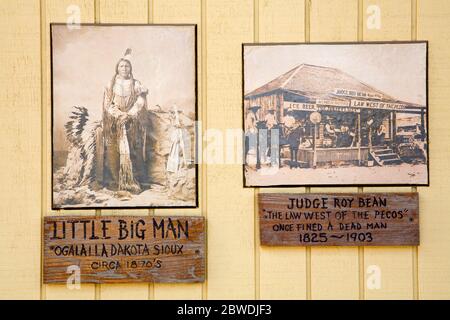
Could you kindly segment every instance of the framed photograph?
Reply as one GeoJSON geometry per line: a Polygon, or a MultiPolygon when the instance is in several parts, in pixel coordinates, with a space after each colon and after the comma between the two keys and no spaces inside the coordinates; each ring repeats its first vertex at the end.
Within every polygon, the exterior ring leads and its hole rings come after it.
{"type": "Polygon", "coordinates": [[[243,44],[243,123],[245,136],[244,151],[244,187],[299,186],[408,185],[429,186],[427,71],[427,41],[411,42],[301,43],[243,44]]]}
{"type": "Polygon", "coordinates": [[[196,157],[197,84],[196,25],[127,25],[83,24],[77,28],[63,24],[51,24],[52,128],[52,209],[110,208],[189,208],[198,206],[198,171],[196,157]]]}

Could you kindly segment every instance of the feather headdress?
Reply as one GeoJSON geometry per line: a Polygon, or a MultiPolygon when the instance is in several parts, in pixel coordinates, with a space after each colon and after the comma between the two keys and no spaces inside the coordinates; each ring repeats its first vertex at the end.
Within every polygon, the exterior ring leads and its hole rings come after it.
{"type": "Polygon", "coordinates": [[[131,57],[132,59],[131,53],[132,55],[132,50],[131,48],[127,48],[124,54],[123,59],[127,60],[131,62],[131,57]]]}

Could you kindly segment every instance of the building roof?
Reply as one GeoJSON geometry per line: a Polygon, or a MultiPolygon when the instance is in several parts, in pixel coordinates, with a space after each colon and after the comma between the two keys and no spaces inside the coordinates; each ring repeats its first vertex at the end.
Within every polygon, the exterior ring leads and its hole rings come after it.
{"type": "MultiPolygon", "coordinates": [[[[277,90],[281,90],[304,96],[310,98],[330,98],[347,100],[349,97],[335,95],[334,92],[339,89],[351,90],[357,92],[363,92],[378,97],[379,100],[395,102],[401,102],[385,93],[372,87],[364,83],[352,76],[336,68],[327,67],[305,64],[301,64],[292,69],[264,85],[246,94],[244,98],[250,98],[271,93],[277,90]]],[[[403,102],[413,106],[419,106],[412,103],[403,102]]],[[[361,97],[351,97],[354,98],[361,99],[361,97]]]]}

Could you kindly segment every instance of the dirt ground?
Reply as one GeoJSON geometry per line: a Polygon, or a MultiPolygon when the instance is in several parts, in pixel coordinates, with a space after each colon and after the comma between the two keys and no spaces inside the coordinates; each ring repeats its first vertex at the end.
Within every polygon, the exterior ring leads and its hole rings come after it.
{"type": "Polygon", "coordinates": [[[178,207],[189,206],[195,206],[195,201],[186,201],[170,198],[168,189],[158,185],[152,185],[150,189],[146,190],[139,194],[135,195],[125,191],[114,192],[106,189],[106,188],[99,190],[93,191],[86,187],[77,188],[60,192],[54,192],[54,202],[64,207],[110,207],[126,207],[147,206],[151,207],[166,206],[174,206],[178,207]]]}
{"type": "Polygon", "coordinates": [[[427,165],[423,164],[408,164],[404,163],[399,165],[387,166],[360,167],[356,166],[323,168],[293,168],[291,169],[287,166],[280,168],[266,165],[257,171],[252,167],[246,166],[245,173],[247,186],[263,186],[286,185],[321,185],[354,184],[362,185],[377,184],[427,184],[427,165]]]}
{"type": "Polygon", "coordinates": [[[113,191],[106,188],[97,187],[93,188],[89,185],[77,186],[66,179],[62,168],[56,171],[53,190],[53,203],[57,206],[62,208],[75,207],[159,207],[192,207],[196,205],[196,191],[195,168],[190,168],[185,170],[181,170],[175,178],[175,183],[168,182],[167,185],[153,184],[147,189],[138,194],[133,194],[127,191],[113,191]]]}

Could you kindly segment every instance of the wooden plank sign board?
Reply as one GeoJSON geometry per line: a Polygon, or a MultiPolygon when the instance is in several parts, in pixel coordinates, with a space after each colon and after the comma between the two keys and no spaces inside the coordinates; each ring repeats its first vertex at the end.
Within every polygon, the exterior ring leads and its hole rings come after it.
{"type": "Polygon", "coordinates": [[[44,217],[44,283],[65,283],[75,270],[79,270],[80,283],[116,283],[139,282],[203,282],[205,278],[205,222],[203,217],[169,216],[97,216],[93,217],[81,216],[44,217]]]}
{"type": "Polygon", "coordinates": [[[419,245],[419,207],[418,193],[362,193],[314,194],[291,194],[261,193],[259,197],[260,241],[262,245],[309,246],[380,246],[419,245]]]}

